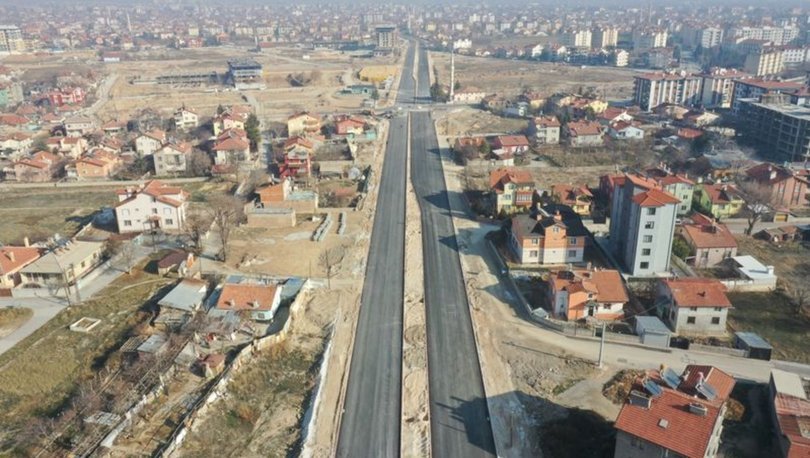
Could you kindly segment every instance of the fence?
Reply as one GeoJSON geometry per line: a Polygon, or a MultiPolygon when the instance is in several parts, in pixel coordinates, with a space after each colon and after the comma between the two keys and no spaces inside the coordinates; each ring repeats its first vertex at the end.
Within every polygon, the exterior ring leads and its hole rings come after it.
{"type": "Polygon", "coordinates": [[[736,280],[721,280],[721,283],[725,285],[729,291],[746,292],[767,292],[773,290],[776,286],[775,282],[760,283],[753,280],[748,280],[738,279],[736,280]]]}
{"type": "Polygon", "coordinates": [[[228,386],[234,376],[242,366],[251,363],[259,352],[277,345],[286,340],[292,321],[302,313],[304,300],[308,296],[307,292],[312,288],[312,283],[307,280],[296,298],[290,306],[290,316],[281,331],[276,334],[258,339],[240,350],[231,362],[218,377],[210,387],[186,413],[180,421],[178,426],[166,441],[164,445],[156,451],[152,456],[166,457],[170,456],[178,450],[189,433],[193,433],[202,423],[205,417],[216,401],[225,395],[228,386]]]}
{"type": "Polygon", "coordinates": [[[729,356],[747,358],[748,356],[748,351],[743,349],[738,349],[726,347],[712,346],[692,343],[688,346],[690,351],[696,351],[712,353],[725,355],[729,356]]]}

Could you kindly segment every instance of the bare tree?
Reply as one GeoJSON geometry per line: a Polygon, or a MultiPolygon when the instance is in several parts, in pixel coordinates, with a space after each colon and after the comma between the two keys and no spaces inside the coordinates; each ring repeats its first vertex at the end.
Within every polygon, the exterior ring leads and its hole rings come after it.
{"type": "Polygon", "coordinates": [[[188,159],[187,168],[187,174],[191,176],[206,176],[210,172],[212,164],[211,157],[205,152],[198,150],[194,150],[188,159]]]}
{"type": "Polygon", "coordinates": [[[135,250],[132,242],[127,242],[117,239],[108,239],[106,249],[107,253],[110,258],[117,258],[120,264],[127,273],[130,274],[134,265],[135,257],[135,250]]]}
{"type": "Polygon", "coordinates": [[[805,308],[810,302],[810,288],[806,285],[793,282],[786,289],[787,295],[794,307],[795,313],[801,315],[805,312],[805,308]]]}
{"type": "Polygon", "coordinates": [[[236,196],[228,195],[216,195],[208,199],[208,204],[207,208],[209,216],[214,224],[217,226],[220,244],[221,244],[220,258],[224,263],[227,258],[230,238],[233,228],[237,226],[242,220],[244,216],[244,201],[236,196]]]}
{"type": "Polygon", "coordinates": [[[343,259],[345,255],[345,248],[342,246],[337,246],[324,250],[321,254],[319,260],[321,267],[323,267],[326,273],[328,285],[328,288],[331,289],[331,278],[337,267],[343,259]]]}
{"type": "Polygon", "coordinates": [[[184,231],[189,238],[193,247],[193,252],[196,256],[200,256],[203,250],[202,240],[211,227],[212,221],[210,212],[191,211],[188,215],[184,227],[184,231]]]}
{"type": "Polygon", "coordinates": [[[764,215],[772,211],[773,200],[773,194],[771,190],[768,186],[752,181],[745,181],[740,183],[738,187],[742,194],[745,200],[747,209],[746,210],[748,226],[744,234],[751,236],[753,233],[755,225],[761,220],[764,215]]]}

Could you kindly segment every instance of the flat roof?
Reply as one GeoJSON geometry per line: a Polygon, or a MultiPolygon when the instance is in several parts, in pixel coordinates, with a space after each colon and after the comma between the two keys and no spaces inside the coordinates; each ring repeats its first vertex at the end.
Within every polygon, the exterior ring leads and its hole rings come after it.
{"type": "Polygon", "coordinates": [[[755,348],[772,349],[773,347],[769,343],[756,333],[750,332],[744,332],[743,331],[735,333],[735,336],[740,340],[746,343],[750,347],[755,348]]]}
{"type": "Polygon", "coordinates": [[[165,296],[158,302],[159,305],[189,312],[192,312],[201,306],[207,293],[207,285],[204,281],[192,279],[185,279],[178,284],[165,296]]]}
{"type": "Polygon", "coordinates": [[[808,399],[800,376],[796,374],[778,369],[772,369],[771,374],[775,389],[777,393],[784,394],[801,399],[808,399]]]}
{"type": "Polygon", "coordinates": [[[770,104],[754,101],[755,99],[740,99],[741,103],[745,103],[773,111],[792,117],[808,121],[810,121],[810,107],[790,104],[770,104]]]}
{"type": "Polygon", "coordinates": [[[752,256],[748,255],[744,255],[742,256],[736,256],[731,258],[739,265],[739,269],[745,273],[745,275],[752,279],[769,279],[775,277],[775,274],[769,273],[768,268],[752,256]]]}
{"type": "Polygon", "coordinates": [[[670,330],[658,317],[654,316],[637,316],[635,317],[637,325],[641,327],[644,331],[662,334],[671,334],[670,330]]]}

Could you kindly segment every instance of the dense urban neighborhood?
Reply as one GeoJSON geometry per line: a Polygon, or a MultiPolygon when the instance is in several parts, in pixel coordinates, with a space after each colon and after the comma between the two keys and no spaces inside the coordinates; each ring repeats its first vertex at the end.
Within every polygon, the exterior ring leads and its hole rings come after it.
{"type": "Polygon", "coordinates": [[[810,457],[810,21],[809,5],[794,3],[613,4],[596,7],[575,4],[281,4],[194,2],[67,2],[56,7],[36,1],[0,3],[0,415],[0,455],[50,457],[194,456],[419,457],[810,457]]]}

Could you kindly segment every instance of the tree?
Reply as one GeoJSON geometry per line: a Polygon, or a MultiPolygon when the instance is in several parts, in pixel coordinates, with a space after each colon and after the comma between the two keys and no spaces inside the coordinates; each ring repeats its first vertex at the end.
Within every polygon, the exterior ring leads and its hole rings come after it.
{"type": "Polygon", "coordinates": [[[225,262],[227,258],[232,230],[241,222],[244,215],[243,200],[235,196],[222,194],[213,196],[208,199],[208,215],[213,223],[217,227],[219,240],[221,247],[219,255],[220,259],[225,262]]]}
{"type": "Polygon", "coordinates": [[[189,241],[193,247],[192,252],[199,257],[203,251],[203,239],[211,227],[212,221],[211,216],[208,212],[193,211],[188,214],[186,220],[184,227],[185,234],[189,237],[189,241]]]}
{"type": "Polygon", "coordinates": [[[134,267],[135,257],[135,250],[133,244],[135,242],[127,242],[117,239],[108,239],[105,249],[108,256],[116,260],[117,262],[127,274],[131,274],[132,268],[134,267]]]}
{"type": "Polygon", "coordinates": [[[380,96],[380,94],[377,88],[375,87],[372,91],[370,97],[371,95],[371,99],[375,101],[375,102],[379,100],[380,96]]]}
{"type": "Polygon", "coordinates": [[[47,140],[43,137],[39,137],[33,142],[32,146],[32,150],[35,151],[41,151],[45,150],[45,151],[49,150],[46,141],[47,140]]]}
{"type": "Polygon", "coordinates": [[[345,248],[342,246],[337,246],[324,250],[319,257],[319,261],[325,272],[327,277],[328,286],[331,290],[331,278],[336,268],[343,259],[345,255],[345,248]]]}
{"type": "Polygon", "coordinates": [[[216,111],[218,115],[222,115],[220,114],[224,113],[225,109],[223,105],[219,104],[216,111]]]}
{"type": "Polygon", "coordinates": [[[245,129],[247,136],[250,141],[250,146],[252,151],[257,152],[258,146],[261,142],[260,123],[256,115],[251,113],[248,117],[245,123],[245,129]]]}
{"type": "Polygon", "coordinates": [[[745,234],[750,236],[753,234],[756,223],[760,221],[764,215],[772,211],[773,199],[773,194],[771,190],[768,186],[752,181],[745,181],[739,184],[739,188],[745,200],[748,226],[745,231],[745,234]]]}
{"type": "Polygon", "coordinates": [[[187,166],[187,174],[190,176],[207,176],[210,172],[213,163],[210,156],[206,152],[194,149],[188,159],[187,166]]]}
{"type": "Polygon", "coordinates": [[[687,243],[682,239],[680,237],[676,237],[673,241],[672,248],[672,254],[683,260],[684,260],[691,255],[691,249],[687,243]]]}
{"type": "Polygon", "coordinates": [[[794,307],[794,312],[800,315],[804,313],[804,309],[810,302],[810,287],[793,281],[786,289],[787,296],[794,307]]]}

